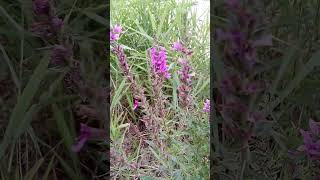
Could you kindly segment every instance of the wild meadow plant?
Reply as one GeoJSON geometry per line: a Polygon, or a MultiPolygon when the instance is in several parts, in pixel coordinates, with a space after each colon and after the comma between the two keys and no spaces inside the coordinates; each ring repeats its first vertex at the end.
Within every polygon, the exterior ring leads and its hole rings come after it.
{"type": "Polygon", "coordinates": [[[225,0],[219,2],[215,12],[215,56],[214,62],[215,80],[214,89],[216,94],[214,107],[218,113],[214,118],[213,139],[214,144],[212,174],[219,179],[229,178],[234,179],[315,179],[319,178],[318,170],[319,164],[317,158],[319,144],[317,131],[319,124],[316,113],[320,107],[318,101],[318,93],[309,89],[319,89],[318,82],[313,78],[318,77],[319,53],[315,47],[319,47],[314,38],[308,37],[293,38],[293,34],[304,34],[310,31],[316,31],[317,27],[316,18],[312,20],[307,18],[320,13],[319,9],[313,8],[311,4],[320,8],[320,1],[311,1],[307,4],[287,1],[279,2],[273,1],[225,0]],[[302,130],[305,124],[309,124],[309,131],[302,130]],[[301,19],[300,24],[291,23],[297,19],[301,19]],[[298,14],[297,10],[303,4],[303,8],[298,14]],[[314,117],[307,123],[303,120],[314,117]]]}
{"type": "MultiPolygon", "coordinates": [[[[124,146],[126,157],[135,152],[132,145],[135,141],[139,141],[139,152],[141,157],[147,160],[136,163],[131,163],[125,162],[126,160],[113,148],[111,148],[111,166],[114,166],[127,164],[131,170],[140,169],[153,164],[154,158],[150,152],[146,154],[148,147],[159,147],[161,159],[166,161],[170,155],[168,152],[168,142],[160,136],[165,127],[166,119],[169,113],[168,109],[169,101],[166,97],[165,88],[165,84],[172,76],[168,65],[167,56],[168,52],[164,47],[156,44],[149,48],[147,60],[149,60],[150,67],[149,71],[150,73],[152,93],[151,95],[147,95],[145,85],[139,83],[130,68],[127,57],[122,46],[117,41],[122,33],[122,28],[120,25],[115,25],[110,32],[111,51],[117,56],[121,72],[129,86],[133,97],[132,102],[134,111],[139,113],[138,117],[138,121],[134,122],[129,120],[129,126],[128,131],[124,136],[124,146]],[[118,31],[115,29],[121,29],[118,31]]],[[[176,71],[179,77],[180,83],[177,89],[180,107],[186,109],[193,109],[193,98],[191,93],[192,89],[192,78],[195,73],[193,71],[188,59],[192,54],[192,51],[187,49],[179,42],[174,42],[172,45],[171,50],[181,53],[177,61],[180,68],[176,71]]],[[[208,112],[209,106],[209,101],[207,100],[205,104],[204,112],[208,112]]],[[[158,177],[167,176],[159,171],[158,177]]],[[[184,127],[180,126],[177,128],[183,128],[180,130],[184,130],[186,125],[184,127]]],[[[137,174],[133,176],[139,177],[137,174]]]]}
{"type": "Polygon", "coordinates": [[[114,25],[110,28],[111,58],[111,109],[111,175],[115,179],[126,179],[143,178],[155,179],[159,178],[170,179],[207,179],[209,174],[208,166],[209,142],[209,130],[208,113],[204,113],[203,109],[205,100],[209,95],[209,75],[208,71],[209,57],[209,25],[207,20],[202,22],[198,21],[192,8],[195,3],[191,1],[178,2],[173,0],[165,1],[151,1],[131,0],[127,1],[111,1],[111,24],[114,25]],[[121,33],[115,29],[121,25],[121,33]]]}
{"type": "MultiPolygon", "coordinates": [[[[73,52],[73,48],[71,44],[67,42],[68,36],[64,34],[60,34],[63,27],[63,20],[55,15],[55,9],[52,2],[49,0],[35,0],[33,3],[33,9],[36,16],[37,14],[37,21],[33,23],[30,31],[39,36],[44,42],[49,44],[54,43],[54,47],[52,51],[51,62],[52,66],[63,67],[69,67],[70,69],[66,75],[64,79],[65,87],[74,93],[78,93],[87,98],[97,90],[93,89],[88,82],[84,79],[79,66],[79,60],[74,59],[73,52]]],[[[85,124],[80,124],[81,128],[79,137],[77,139],[78,143],[72,146],[72,150],[76,152],[80,151],[86,142],[90,139],[96,139],[105,140],[107,135],[105,131],[106,130],[89,127],[85,124]]],[[[94,97],[90,97],[89,105],[82,104],[77,106],[79,108],[76,112],[82,116],[89,116],[102,122],[105,120],[105,116],[101,116],[101,112],[99,112],[95,106],[100,104],[94,104],[98,98],[106,98],[102,96],[106,94],[106,89],[99,87],[95,87],[101,90],[94,97]]],[[[118,29],[115,30],[119,31],[118,29]]]]}
{"type": "Polygon", "coordinates": [[[93,177],[106,178],[107,174],[106,161],[106,142],[108,129],[105,129],[107,117],[107,92],[105,75],[106,71],[106,55],[104,49],[106,33],[107,27],[104,23],[108,20],[104,16],[108,7],[106,3],[93,1],[33,0],[31,1],[0,1],[0,8],[0,60],[0,98],[1,106],[0,110],[1,128],[0,159],[1,157],[0,179],[89,179],[93,177]]]}
{"type": "Polygon", "coordinates": [[[224,130],[228,131],[227,135],[236,140],[242,142],[242,148],[247,148],[248,142],[253,134],[252,128],[254,127],[256,122],[264,120],[264,115],[262,114],[254,103],[255,98],[265,89],[265,82],[262,80],[255,80],[256,76],[252,73],[254,68],[258,64],[256,51],[258,47],[265,46],[271,46],[272,42],[271,35],[267,34],[263,34],[258,36],[253,34],[258,26],[258,19],[241,5],[240,1],[227,1],[227,6],[230,13],[230,24],[226,30],[218,29],[216,31],[217,42],[224,45],[223,46],[225,70],[220,86],[221,98],[222,101],[219,100],[219,104],[222,116],[224,119],[224,130]]]}
{"type": "MultiPolygon", "coordinates": [[[[117,56],[121,66],[122,72],[130,86],[134,97],[134,109],[141,108],[144,114],[139,121],[143,122],[143,127],[138,128],[147,130],[145,134],[150,137],[147,139],[152,139],[154,143],[161,147],[161,150],[163,150],[163,142],[159,138],[159,134],[161,130],[161,124],[166,113],[165,110],[165,104],[166,100],[163,95],[163,86],[165,80],[171,77],[168,70],[167,59],[167,53],[165,48],[160,46],[156,46],[152,47],[149,51],[150,53],[151,69],[150,71],[151,73],[153,93],[151,102],[147,101],[144,88],[135,81],[132,73],[130,72],[126,56],[123,49],[120,45],[115,45],[112,50],[117,56]]],[[[119,27],[117,26],[112,29],[110,39],[110,41],[113,41],[113,36],[114,28],[119,27]]],[[[129,125],[134,126],[134,123],[129,125]]],[[[142,132],[138,133],[142,135],[142,132]]],[[[145,143],[144,141],[141,142],[145,143]]]]}

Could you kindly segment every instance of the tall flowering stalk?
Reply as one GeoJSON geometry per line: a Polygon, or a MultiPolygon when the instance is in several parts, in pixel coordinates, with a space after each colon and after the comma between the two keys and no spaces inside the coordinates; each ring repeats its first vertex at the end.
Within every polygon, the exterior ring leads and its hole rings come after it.
{"type": "Polygon", "coordinates": [[[175,51],[179,52],[187,56],[191,56],[193,52],[193,51],[190,50],[185,47],[181,42],[177,41],[172,44],[172,48],[171,49],[175,51]]]}
{"type": "Polygon", "coordinates": [[[243,147],[248,146],[248,140],[251,138],[255,124],[258,121],[264,120],[264,115],[257,109],[253,109],[251,102],[253,98],[264,90],[265,86],[264,81],[255,80],[252,69],[258,64],[257,57],[257,48],[261,46],[268,46],[272,45],[271,35],[256,36],[253,32],[258,28],[258,18],[252,14],[241,4],[239,0],[227,0],[226,2],[228,10],[230,13],[230,24],[227,29],[217,29],[215,35],[223,50],[223,62],[225,66],[225,71],[220,86],[220,90],[222,97],[219,107],[221,114],[224,119],[224,128],[227,135],[242,142],[243,147]]]}
{"type": "Polygon", "coordinates": [[[178,59],[178,63],[180,64],[181,68],[178,72],[179,76],[180,84],[178,88],[179,100],[181,106],[184,107],[190,107],[192,101],[192,97],[190,93],[192,89],[192,78],[194,75],[194,73],[190,73],[192,69],[188,60],[190,56],[191,56],[193,52],[185,47],[184,47],[182,43],[178,41],[177,41],[172,44],[172,50],[176,51],[181,53],[183,57],[178,59]]]}
{"type": "Polygon", "coordinates": [[[142,109],[147,109],[149,108],[149,104],[144,93],[145,92],[144,88],[139,85],[135,80],[131,71],[130,71],[126,56],[123,49],[120,45],[116,45],[112,50],[113,53],[115,53],[119,61],[121,70],[125,77],[127,81],[130,85],[131,90],[133,93],[133,94],[136,107],[137,109],[138,105],[142,107],[144,108],[142,109]]]}
{"type": "Polygon", "coordinates": [[[164,113],[165,106],[164,108],[165,99],[162,94],[163,88],[164,83],[166,79],[170,78],[171,76],[168,70],[167,59],[167,53],[165,48],[163,47],[152,47],[150,51],[151,64],[151,68],[153,83],[152,83],[155,102],[154,109],[157,113],[156,115],[160,118],[164,117],[164,113]]]}
{"type": "MultiPolygon", "coordinates": [[[[158,121],[155,111],[157,109],[150,105],[145,95],[145,88],[138,84],[135,79],[129,67],[126,55],[122,47],[118,44],[116,40],[112,41],[110,40],[112,43],[112,52],[116,55],[119,62],[121,71],[130,87],[130,89],[133,94],[134,100],[134,109],[139,108],[143,113],[142,118],[141,116],[138,123],[142,122],[144,127],[139,129],[137,125],[131,123],[129,133],[126,138],[134,136],[131,134],[138,135],[142,140],[148,137],[155,141],[156,137],[149,137],[153,135],[158,135],[158,126],[156,125],[158,121]],[[147,132],[142,131],[148,131],[147,132]]],[[[161,63],[154,63],[154,69],[153,67],[154,72],[158,72],[163,75],[164,69],[162,65],[160,69],[157,65],[161,63]]],[[[113,28],[111,33],[118,32],[113,28]]],[[[142,144],[143,146],[145,142],[143,140],[142,144]]],[[[159,78],[163,76],[159,76],[159,78]]],[[[125,147],[126,149],[129,147],[125,147]]]]}
{"type": "Polygon", "coordinates": [[[190,93],[192,89],[191,85],[192,81],[193,74],[191,72],[191,67],[188,61],[188,60],[180,58],[179,59],[178,61],[181,66],[181,68],[178,72],[180,81],[180,84],[178,88],[179,100],[180,104],[182,107],[186,107],[190,106],[192,101],[192,97],[190,93]]]}
{"type": "MultiPolygon", "coordinates": [[[[272,46],[272,36],[268,34],[262,33],[259,35],[255,34],[259,27],[259,19],[256,12],[250,11],[250,4],[240,0],[225,0],[229,14],[229,24],[225,29],[219,28],[215,30],[215,38],[219,48],[222,52],[222,59],[224,67],[222,74],[221,84],[219,86],[219,92],[217,98],[217,107],[223,119],[222,128],[225,143],[230,144],[229,148],[226,148],[227,151],[232,150],[235,148],[239,149],[239,153],[240,161],[239,165],[247,169],[248,166],[250,147],[249,143],[255,135],[257,129],[258,121],[266,121],[265,114],[262,113],[257,103],[261,94],[266,86],[265,82],[261,80],[257,80],[258,76],[252,71],[259,64],[257,51],[260,46],[272,46]]],[[[220,157],[223,159],[228,157],[220,157]]],[[[240,176],[240,179],[245,178],[240,176]]]]}
{"type": "MultiPolygon", "coordinates": [[[[69,66],[70,69],[64,77],[64,86],[72,93],[76,93],[83,98],[83,102],[90,103],[85,105],[80,105],[80,113],[76,112],[76,113],[98,120],[104,121],[106,114],[104,109],[106,102],[102,100],[105,96],[104,94],[102,99],[100,89],[99,87],[92,88],[91,84],[85,80],[81,74],[79,63],[79,60],[73,59],[73,47],[68,43],[59,41],[62,39],[70,39],[67,35],[60,33],[64,25],[63,20],[56,15],[54,4],[52,0],[34,0],[32,5],[33,7],[33,11],[36,17],[36,21],[31,26],[30,31],[34,34],[42,39],[44,43],[53,45],[51,60],[51,65],[58,66],[69,66]],[[97,88],[99,92],[95,92],[97,88]]],[[[80,134],[76,144],[72,146],[72,151],[78,152],[83,147],[87,140],[93,139],[104,140],[107,138],[107,134],[105,130],[91,127],[81,124],[80,134]]],[[[118,28],[115,32],[121,33],[118,28]]]]}

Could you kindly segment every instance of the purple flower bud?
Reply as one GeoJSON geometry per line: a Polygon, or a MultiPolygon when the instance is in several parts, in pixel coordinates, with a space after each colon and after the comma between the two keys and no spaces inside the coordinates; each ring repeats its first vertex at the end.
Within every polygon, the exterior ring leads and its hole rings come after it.
{"type": "Polygon", "coordinates": [[[77,139],[78,143],[72,146],[72,151],[77,152],[79,152],[89,138],[91,134],[91,128],[86,125],[81,123],[80,135],[77,139]]]}
{"type": "Polygon", "coordinates": [[[77,143],[73,145],[72,144],[71,150],[75,152],[79,152],[86,142],[91,139],[98,140],[105,140],[107,136],[107,134],[105,130],[103,129],[101,129],[90,127],[85,124],[81,123],[80,134],[78,138],[77,139],[77,143]]]}
{"type": "Polygon", "coordinates": [[[61,31],[59,30],[63,27],[64,23],[63,20],[57,17],[53,17],[51,21],[53,28],[56,32],[61,31]]]}
{"type": "Polygon", "coordinates": [[[207,98],[204,104],[203,111],[209,113],[210,111],[210,100],[208,99],[207,98]]]}
{"type": "Polygon", "coordinates": [[[116,34],[121,34],[122,32],[122,27],[119,25],[115,25],[114,29],[113,27],[113,32],[116,34]]]}
{"type": "Polygon", "coordinates": [[[48,0],[35,0],[33,3],[33,9],[36,15],[49,15],[50,9],[50,4],[48,0]]]}
{"type": "Polygon", "coordinates": [[[189,56],[192,55],[193,52],[190,50],[189,50],[182,45],[182,43],[181,43],[177,41],[178,42],[174,42],[172,46],[171,50],[177,51],[189,56]]]}
{"type": "Polygon", "coordinates": [[[182,51],[183,47],[183,45],[179,42],[174,42],[172,46],[172,49],[178,51],[182,51]]]}
{"type": "Polygon", "coordinates": [[[53,50],[52,57],[52,63],[55,65],[61,65],[63,64],[65,60],[69,59],[72,55],[72,49],[63,45],[56,45],[53,50]]]}
{"type": "Polygon", "coordinates": [[[112,42],[117,41],[120,37],[121,32],[122,34],[122,27],[119,25],[115,25],[115,27],[113,28],[111,28],[110,35],[110,41],[112,42]]]}
{"type": "Polygon", "coordinates": [[[126,77],[127,76],[129,75],[129,68],[126,56],[122,47],[118,45],[118,47],[117,45],[114,49],[113,47],[113,51],[117,56],[120,63],[120,66],[122,70],[126,77]]]}

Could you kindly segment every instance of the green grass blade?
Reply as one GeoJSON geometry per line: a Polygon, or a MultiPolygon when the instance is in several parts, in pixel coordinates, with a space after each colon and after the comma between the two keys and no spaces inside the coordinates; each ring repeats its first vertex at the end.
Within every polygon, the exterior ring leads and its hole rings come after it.
{"type": "Polygon", "coordinates": [[[83,10],[85,11],[81,11],[81,12],[91,19],[97,22],[98,23],[99,23],[105,26],[109,26],[109,22],[107,21],[108,20],[100,16],[95,13],[89,12],[91,11],[83,10]]]}
{"type": "Polygon", "coordinates": [[[313,55],[303,68],[299,71],[295,78],[291,81],[287,88],[284,90],[279,94],[279,98],[272,102],[264,111],[267,113],[268,113],[274,109],[277,106],[286,98],[287,98],[292,91],[298,86],[299,86],[300,82],[313,70],[313,68],[320,65],[320,51],[315,52],[313,55]]]}
{"type": "Polygon", "coordinates": [[[0,6],[0,12],[1,16],[0,17],[6,17],[13,26],[20,32],[24,32],[24,29],[12,18],[2,6],[0,6]]]}
{"type": "Polygon", "coordinates": [[[281,78],[285,72],[287,68],[290,63],[295,58],[293,58],[295,54],[296,50],[292,49],[290,49],[288,53],[283,60],[283,61],[279,70],[277,74],[277,76],[271,88],[271,93],[272,95],[275,94],[276,89],[280,80],[281,80],[281,78]]]}
{"type": "Polygon", "coordinates": [[[33,167],[29,170],[25,177],[25,180],[32,180],[36,178],[34,177],[42,164],[44,162],[44,158],[41,158],[41,159],[37,161],[33,167]]]}
{"type": "Polygon", "coordinates": [[[53,163],[55,158],[54,157],[56,156],[52,156],[52,157],[48,165],[43,177],[42,178],[43,180],[47,180],[49,176],[49,174],[51,170],[53,167],[53,163]]]}
{"type": "Polygon", "coordinates": [[[13,66],[12,62],[9,58],[5,50],[1,44],[0,43],[0,48],[3,54],[5,60],[9,68],[14,82],[17,88],[21,87],[20,86],[20,84],[17,74],[14,69],[14,64],[13,66]]]}
{"type": "Polygon", "coordinates": [[[40,82],[44,79],[46,72],[47,67],[49,62],[49,57],[45,56],[36,68],[29,81],[22,93],[21,96],[18,97],[18,101],[13,110],[10,117],[8,126],[7,126],[5,134],[3,140],[0,145],[0,158],[1,160],[3,156],[6,149],[9,144],[10,143],[14,143],[15,141],[14,137],[18,137],[15,134],[17,130],[16,125],[21,123],[24,118],[27,111],[36,93],[40,87],[40,82]]]}

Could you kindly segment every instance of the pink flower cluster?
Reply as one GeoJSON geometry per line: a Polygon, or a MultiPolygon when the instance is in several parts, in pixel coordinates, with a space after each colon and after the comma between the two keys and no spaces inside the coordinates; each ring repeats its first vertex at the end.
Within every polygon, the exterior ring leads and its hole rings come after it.
{"type": "Polygon", "coordinates": [[[33,1],[33,10],[34,14],[38,17],[39,21],[32,23],[30,31],[34,33],[36,35],[42,38],[42,39],[47,40],[55,37],[62,28],[64,25],[64,21],[54,14],[54,8],[55,7],[51,6],[50,0],[37,0],[33,1]]]}
{"type": "Polygon", "coordinates": [[[151,60],[153,72],[161,77],[161,76],[167,78],[167,79],[171,77],[170,73],[168,72],[167,59],[167,53],[165,48],[163,47],[152,47],[150,51],[151,60]]]}
{"type": "Polygon", "coordinates": [[[181,42],[177,41],[178,42],[174,42],[172,46],[172,50],[174,50],[182,53],[189,56],[192,55],[193,52],[192,51],[187,49],[188,48],[185,48],[181,42]]]}
{"type": "Polygon", "coordinates": [[[208,99],[207,98],[204,104],[203,111],[209,113],[210,111],[210,100],[208,99]]]}
{"type": "Polygon", "coordinates": [[[110,41],[112,42],[117,41],[120,37],[121,32],[122,34],[122,27],[120,25],[116,25],[111,29],[110,34],[110,41]]]}

